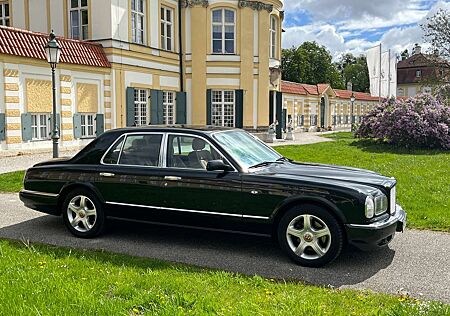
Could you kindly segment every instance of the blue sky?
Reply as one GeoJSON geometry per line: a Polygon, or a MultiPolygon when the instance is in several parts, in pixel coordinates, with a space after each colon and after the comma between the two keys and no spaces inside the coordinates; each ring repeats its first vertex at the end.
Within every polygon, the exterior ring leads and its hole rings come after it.
{"type": "Polygon", "coordinates": [[[367,49],[382,42],[383,50],[390,49],[397,53],[407,48],[411,51],[415,43],[421,44],[426,51],[427,45],[423,43],[423,33],[419,25],[425,21],[427,17],[432,15],[440,8],[450,10],[450,0],[284,0],[285,19],[283,27],[286,31],[283,35],[282,47],[286,48],[299,45],[303,42],[315,40],[319,43],[327,47],[336,60],[343,53],[350,52],[357,55],[362,53],[367,49]]]}

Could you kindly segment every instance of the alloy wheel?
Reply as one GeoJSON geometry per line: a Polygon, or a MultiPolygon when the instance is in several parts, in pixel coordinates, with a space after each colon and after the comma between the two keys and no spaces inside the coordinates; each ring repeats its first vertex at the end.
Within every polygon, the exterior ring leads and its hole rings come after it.
{"type": "Polygon", "coordinates": [[[329,251],[331,244],[331,234],[330,230],[323,220],[314,215],[308,214],[302,214],[291,220],[286,230],[286,236],[289,247],[297,256],[307,260],[314,260],[322,257],[329,251]]]}
{"type": "Polygon", "coordinates": [[[77,195],[71,199],[67,207],[67,217],[70,224],[74,229],[80,232],[87,232],[91,230],[94,226],[96,222],[97,218],[97,211],[94,203],[87,196],[81,195],[77,195]]]}

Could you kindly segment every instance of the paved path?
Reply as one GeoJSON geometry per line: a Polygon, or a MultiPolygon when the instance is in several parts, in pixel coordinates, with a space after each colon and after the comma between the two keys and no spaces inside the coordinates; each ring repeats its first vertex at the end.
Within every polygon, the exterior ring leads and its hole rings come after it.
{"type": "Polygon", "coordinates": [[[64,227],[61,218],[41,214],[25,208],[19,200],[17,194],[0,194],[0,238],[20,239],[63,246],[87,249],[103,249],[109,251],[231,271],[251,275],[260,275],[271,278],[300,280],[310,284],[329,285],[340,288],[367,289],[394,294],[406,291],[416,298],[436,300],[450,303],[450,271],[449,267],[450,245],[450,234],[410,230],[403,234],[398,234],[390,246],[380,251],[370,253],[346,251],[332,264],[320,269],[305,268],[295,265],[284,255],[276,244],[269,238],[151,225],[113,222],[106,234],[96,239],[89,240],[74,238],[64,227]]]}

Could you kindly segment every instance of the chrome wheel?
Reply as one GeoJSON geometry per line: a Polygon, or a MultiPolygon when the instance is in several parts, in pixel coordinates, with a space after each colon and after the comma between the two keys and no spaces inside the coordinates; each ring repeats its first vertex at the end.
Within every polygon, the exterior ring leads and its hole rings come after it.
{"type": "Polygon", "coordinates": [[[87,232],[91,230],[94,226],[96,222],[97,218],[97,211],[95,205],[92,200],[87,197],[83,195],[77,195],[71,199],[67,207],[67,217],[68,221],[72,227],[76,230],[80,232],[87,232]]]}
{"type": "Polygon", "coordinates": [[[304,259],[311,260],[317,259],[322,257],[329,251],[331,244],[331,234],[330,230],[323,220],[314,215],[307,214],[303,214],[294,218],[287,227],[286,234],[286,239],[291,250],[298,256],[304,259]]]}

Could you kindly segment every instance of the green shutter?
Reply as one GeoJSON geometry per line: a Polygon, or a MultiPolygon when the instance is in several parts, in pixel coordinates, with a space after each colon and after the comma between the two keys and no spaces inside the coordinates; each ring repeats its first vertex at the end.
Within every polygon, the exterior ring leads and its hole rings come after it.
{"type": "Polygon", "coordinates": [[[274,123],[275,119],[274,118],[273,107],[274,109],[273,99],[273,95],[274,91],[269,91],[269,125],[273,123],[274,123]]]}
{"type": "Polygon", "coordinates": [[[126,126],[128,127],[135,126],[135,103],[134,105],[135,99],[135,89],[131,87],[127,87],[126,92],[126,126]]]}
{"type": "Polygon", "coordinates": [[[186,92],[177,92],[176,95],[176,124],[186,124],[186,115],[187,117],[186,108],[186,92]]]}
{"type": "Polygon", "coordinates": [[[31,129],[32,123],[32,117],[31,113],[25,113],[21,114],[22,134],[22,140],[24,141],[28,141],[32,139],[32,127],[31,129]]]}
{"type": "Polygon", "coordinates": [[[0,141],[2,141],[6,139],[6,132],[5,128],[6,124],[6,118],[5,113],[0,113],[0,141]]]}
{"type": "Polygon", "coordinates": [[[236,97],[235,104],[235,127],[239,128],[243,128],[243,109],[244,91],[242,90],[235,90],[235,99],[236,97]]]}
{"type": "Polygon", "coordinates": [[[151,119],[151,124],[154,125],[160,125],[164,124],[163,115],[163,91],[159,90],[151,90],[150,93],[151,99],[150,97],[151,119]]]}
{"type": "Polygon", "coordinates": [[[73,116],[73,130],[74,138],[77,139],[81,138],[82,134],[81,129],[81,114],[79,113],[75,113],[73,116]]]}
{"type": "Polygon", "coordinates": [[[206,119],[207,125],[212,125],[212,91],[211,89],[207,89],[206,98],[206,119]]]}
{"type": "Polygon", "coordinates": [[[97,137],[103,134],[104,132],[104,115],[102,114],[97,114],[95,119],[96,121],[96,135],[97,137]]]}
{"type": "Polygon", "coordinates": [[[281,139],[282,137],[283,117],[282,98],[282,93],[277,91],[276,94],[276,120],[278,121],[278,125],[276,127],[276,137],[277,139],[281,139]]]}

